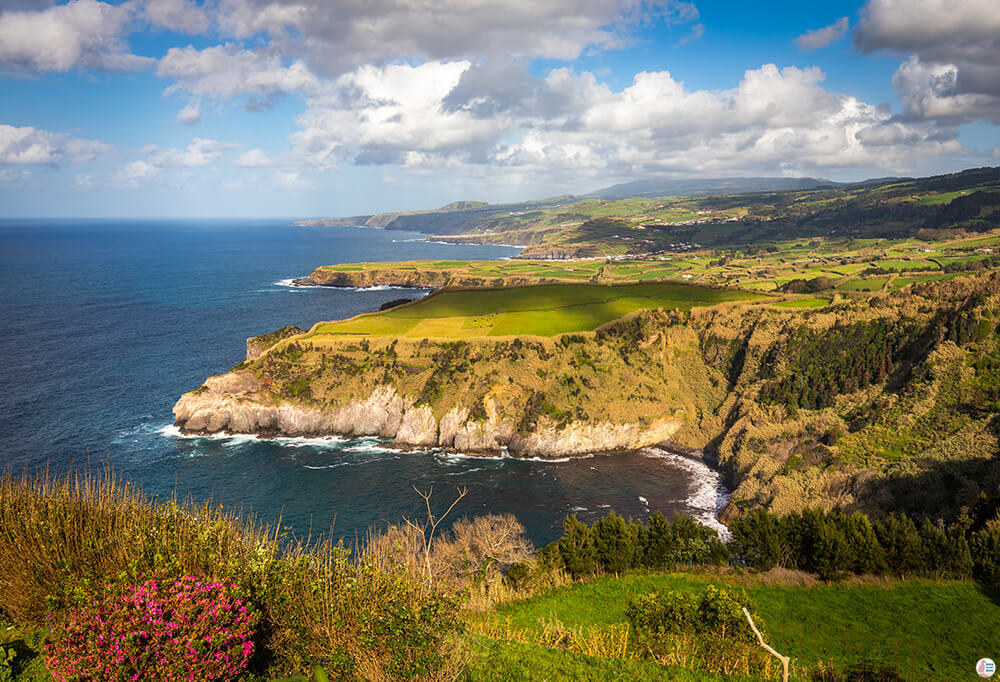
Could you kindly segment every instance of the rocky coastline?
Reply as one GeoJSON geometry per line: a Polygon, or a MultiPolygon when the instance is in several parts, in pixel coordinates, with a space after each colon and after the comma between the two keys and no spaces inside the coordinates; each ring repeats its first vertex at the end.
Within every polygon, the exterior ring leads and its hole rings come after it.
{"type": "Polygon", "coordinates": [[[502,288],[561,283],[574,281],[548,277],[513,276],[503,277],[483,277],[433,269],[411,269],[374,268],[347,271],[330,269],[319,267],[306,277],[292,279],[292,285],[301,287],[318,286],[348,288],[368,288],[382,286],[422,289],[453,288],[502,288]]]}
{"type": "Polygon", "coordinates": [[[681,426],[680,420],[667,417],[648,423],[594,423],[574,421],[561,428],[549,424],[529,433],[518,432],[512,424],[498,417],[495,410],[488,409],[486,419],[470,418],[469,409],[456,407],[437,418],[429,405],[417,405],[413,397],[401,395],[392,386],[379,386],[366,399],[351,401],[337,408],[326,409],[284,402],[264,402],[258,392],[259,382],[252,373],[237,370],[207,380],[202,387],[181,397],[174,407],[175,423],[182,433],[204,435],[217,433],[248,434],[264,437],[335,436],[358,437],[373,436],[392,441],[396,446],[417,448],[438,447],[467,454],[551,459],[607,452],[635,450],[667,442],[681,426]]]}

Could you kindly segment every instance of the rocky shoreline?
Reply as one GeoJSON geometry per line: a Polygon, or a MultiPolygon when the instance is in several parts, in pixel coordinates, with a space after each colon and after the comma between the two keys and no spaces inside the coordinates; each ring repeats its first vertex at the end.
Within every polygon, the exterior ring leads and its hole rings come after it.
{"type": "Polygon", "coordinates": [[[440,447],[460,453],[548,459],[639,449],[667,442],[681,426],[680,420],[667,417],[648,423],[591,423],[575,421],[561,428],[547,424],[530,433],[520,433],[487,405],[487,419],[472,419],[467,408],[454,407],[437,419],[428,405],[417,405],[413,397],[400,395],[392,386],[378,386],[367,399],[353,401],[331,410],[282,402],[273,403],[260,400],[258,380],[251,372],[235,371],[208,379],[204,386],[181,397],[174,407],[175,423],[182,433],[204,435],[216,433],[249,434],[264,437],[373,436],[392,441],[396,446],[417,448],[440,447]]]}
{"type": "Polygon", "coordinates": [[[497,277],[483,277],[433,269],[407,269],[377,268],[347,271],[327,269],[320,267],[306,277],[291,279],[291,285],[305,287],[318,286],[348,288],[368,288],[380,286],[421,289],[454,288],[503,288],[571,282],[577,281],[548,277],[517,276],[497,277]]]}

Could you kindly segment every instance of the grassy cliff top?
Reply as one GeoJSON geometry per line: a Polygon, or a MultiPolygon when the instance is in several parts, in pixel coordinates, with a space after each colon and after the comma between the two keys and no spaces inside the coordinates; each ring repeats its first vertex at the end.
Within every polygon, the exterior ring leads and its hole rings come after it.
{"type": "Polygon", "coordinates": [[[503,289],[451,290],[439,292],[413,304],[381,312],[362,315],[344,321],[321,323],[312,330],[310,337],[329,335],[352,335],[455,339],[488,336],[551,336],[572,332],[587,332],[637,310],[658,308],[687,310],[699,306],[709,306],[730,301],[748,301],[764,299],[761,295],[735,290],[717,289],[675,282],[651,282],[616,286],[585,284],[548,285],[503,289]]]}

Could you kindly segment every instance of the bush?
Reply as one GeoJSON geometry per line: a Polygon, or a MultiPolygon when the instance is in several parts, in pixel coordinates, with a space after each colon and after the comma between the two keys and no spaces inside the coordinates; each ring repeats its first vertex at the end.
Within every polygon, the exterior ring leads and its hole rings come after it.
{"type": "MultiPolygon", "coordinates": [[[[381,680],[445,675],[453,666],[451,640],[460,628],[458,597],[424,581],[405,561],[381,561],[363,552],[349,560],[350,553],[328,540],[305,544],[225,510],[220,506],[152,502],[134,487],[107,474],[103,479],[82,473],[61,478],[19,479],[0,474],[0,613],[20,625],[52,628],[51,665],[61,669],[81,661],[105,665],[123,655],[120,665],[132,665],[131,654],[112,651],[110,638],[83,641],[88,628],[124,628],[124,616],[105,619],[103,625],[90,622],[104,612],[127,615],[128,601],[149,576],[158,576],[157,599],[174,600],[171,577],[194,576],[195,583],[226,585],[219,598],[239,599],[249,612],[261,613],[254,646],[253,672],[276,678],[321,666],[354,678],[381,680]]],[[[160,634],[146,625],[145,629],[115,631],[128,645],[160,634]]],[[[212,629],[205,644],[192,645],[199,657],[220,631],[212,629]]],[[[229,673],[225,670],[196,673],[196,680],[229,673]]],[[[168,658],[168,668],[177,669],[190,663],[168,658]]],[[[94,679],[109,678],[103,672],[94,679]]]]}
{"type": "MultiPolygon", "coordinates": [[[[683,665],[725,675],[740,674],[760,674],[769,670],[774,661],[757,645],[756,638],[743,613],[743,607],[753,615],[755,606],[745,593],[710,585],[700,594],[681,591],[640,595],[629,603],[626,613],[636,631],[636,639],[640,649],[649,657],[661,664],[683,665]]],[[[763,630],[763,625],[755,618],[758,628],[763,630]]]]}
{"type": "Polygon", "coordinates": [[[253,635],[259,615],[242,600],[233,596],[237,586],[203,582],[189,576],[175,581],[162,581],[154,577],[138,585],[130,585],[86,607],[71,610],[63,621],[55,621],[51,630],[52,639],[45,646],[47,666],[57,680],[78,679],[133,680],[154,678],[168,680],[233,680],[244,670],[254,650],[253,635]]]}
{"type": "MultiPolygon", "coordinates": [[[[714,634],[727,638],[752,642],[757,641],[741,609],[745,607],[753,616],[757,608],[745,592],[708,585],[705,591],[698,595],[689,592],[675,591],[662,593],[656,592],[634,598],[627,607],[626,614],[638,631],[660,631],[668,633],[690,632],[696,634],[714,634]]],[[[755,619],[758,629],[763,626],[755,619]]]]}

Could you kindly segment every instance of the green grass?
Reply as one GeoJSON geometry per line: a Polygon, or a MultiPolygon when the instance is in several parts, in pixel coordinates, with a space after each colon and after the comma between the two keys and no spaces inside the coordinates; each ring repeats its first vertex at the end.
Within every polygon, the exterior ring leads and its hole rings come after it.
{"type": "MultiPolygon", "coordinates": [[[[973,679],[970,674],[978,658],[1000,650],[1000,591],[985,591],[971,582],[938,582],[923,580],[881,582],[868,585],[821,585],[810,587],[749,584],[745,589],[755,602],[769,639],[777,650],[792,657],[797,668],[812,667],[819,661],[832,661],[839,667],[878,655],[897,668],[903,679],[973,679]]],[[[610,576],[560,589],[542,596],[501,606],[490,618],[509,619],[512,626],[524,629],[540,628],[540,622],[557,619],[569,628],[627,622],[624,612],[630,598],[656,590],[702,590],[707,583],[723,580],[708,576],[673,573],[664,575],[629,575],[616,580],[610,576]]]]}
{"type": "Polygon", "coordinates": [[[483,637],[473,636],[470,641],[470,663],[462,679],[470,682],[540,680],[614,680],[642,682],[659,682],[663,680],[677,680],[682,682],[708,680],[740,680],[749,678],[737,677],[727,677],[692,671],[677,667],[664,667],[651,662],[618,660],[559,651],[536,645],[494,640],[483,637]]]}
{"type": "Polygon", "coordinates": [[[831,302],[827,299],[823,298],[800,298],[780,302],[772,305],[775,307],[781,308],[802,309],[823,308],[831,302]]]}
{"type": "Polygon", "coordinates": [[[764,298],[756,294],[735,290],[715,289],[674,282],[653,282],[615,286],[581,284],[551,285],[498,289],[441,291],[414,304],[379,313],[363,315],[343,321],[320,324],[314,333],[321,335],[389,335],[416,338],[465,338],[477,336],[550,336],[570,332],[585,332],[637,310],[658,308],[687,310],[697,306],[709,306],[728,301],[750,301],[764,298]]]}
{"type": "MultiPolygon", "coordinates": [[[[16,653],[9,667],[14,672],[14,678],[20,682],[41,682],[53,679],[45,666],[43,652],[46,630],[39,628],[18,627],[11,623],[0,620],[0,648],[8,651],[12,650],[16,653]]],[[[0,680],[6,680],[3,667],[0,663],[0,680]]]]}

